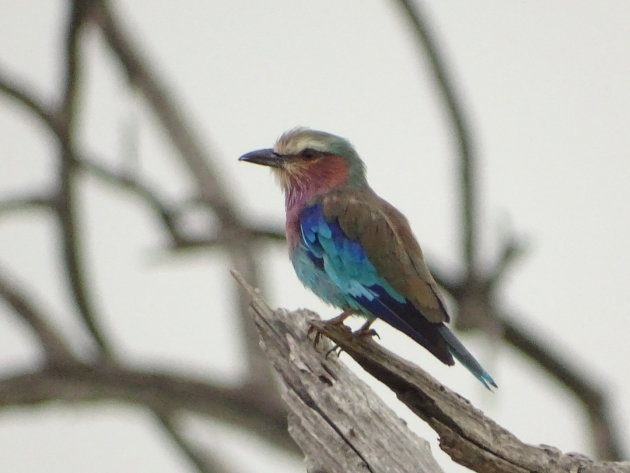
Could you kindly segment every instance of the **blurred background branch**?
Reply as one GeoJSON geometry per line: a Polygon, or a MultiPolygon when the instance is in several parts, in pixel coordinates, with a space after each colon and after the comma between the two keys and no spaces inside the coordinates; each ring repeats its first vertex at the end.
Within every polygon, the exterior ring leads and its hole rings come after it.
{"type": "MultiPolygon", "coordinates": [[[[41,314],[30,304],[31,297],[11,285],[9,281],[0,280],[0,296],[29,325],[41,344],[48,367],[39,372],[13,375],[0,380],[0,403],[6,407],[64,399],[70,402],[81,402],[82,396],[77,391],[83,392],[89,400],[107,398],[135,402],[152,409],[158,424],[199,473],[229,471],[208,453],[190,444],[169,413],[183,409],[192,411],[191,404],[201,404],[205,414],[215,418],[228,416],[230,424],[238,423],[229,412],[238,410],[239,417],[249,431],[259,431],[265,438],[290,451],[294,448],[286,433],[285,411],[273,384],[267,363],[260,355],[257,340],[253,334],[245,344],[250,365],[242,388],[228,390],[228,394],[218,395],[213,385],[185,379],[170,380],[155,373],[144,375],[140,373],[127,386],[119,382],[130,377],[113,367],[101,367],[102,361],[81,363],[73,355],[62,339],[47,323],[48,317],[41,314]],[[207,391],[195,401],[177,401],[173,406],[166,400],[168,391],[184,392],[187,384],[200,386],[207,391]],[[134,401],[133,391],[149,392],[148,399],[143,393],[134,401]],[[214,406],[218,397],[223,400],[219,407],[214,406]],[[108,384],[113,377],[117,382],[115,387],[108,384]],[[100,372],[106,374],[102,379],[95,375],[100,372]]],[[[107,39],[115,38],[113,45],[126,40],[122,30],[115,27],[104,2],[78,0],[70,2],[65,42],[65,69],[59,111],[49,111],[31,92],[20,87],[4,76],[0,79],[1,91],[33,113],[45,124],[57,139],[59,151],[58,190],[53,198],[33,197],[3,200],[0,209],[14,212],[33,207],[45,207],[55,210],[61,237],[62,255],[70,293],[85,327],[98,348],[97,356],[120,364],[101,326],[102,315],[98,314],[88,287],[87,264],[82,250],[80,225],[77,221],[76,200],[79,172],[83,169],[101,178],[140,195],[158,215],[165,229],[173,241],[172,247],[180,247],[185,241],[166,203],[148,188],[129,176],[118,175],[96,164],[79,159],[76,141],[77,106],[81,84],[81,40],[89,19],[106,18],[103,29],[107,39]]],[[[198,184],[199,199],[219,216],[223,227],[228,227],[231,238],[226,238],[220,243],[230,251],[234,265],[257,282],[254,258],[238,240],[240,234],[247,238],[250,234],[237,218],[236,207],[229,202],[229,196],[210,167],[211,159],[202,150],[167,92],[158,86],[148,73],[143,73],[146,67],[134,55],[130,56],[129,44],[122,50],[113,48],[124,66],[132,66],[141,72],[135,81],[141,91],[148,91],[147,98],[173,141],[198,184]]],[[[236,299],[241,308],[243,325],[250,327],[244,333],[251,332],[252,324],[246,314],[246,301],[237,293],[236,299]]]]}
{"type": "MultiPolygon", "coordinates": [[[[95,19],[104,40],[126,74],[130,83],[140,92],[162,127],[165,134],[171,141],[179,156],[178,162],[186,168],[197,188],[197,200],[207,206],[208,211],[218,218],[219,224],[218,234],[229,236],[224,239],[224,246],[230,257],[232,265],[260,286],[262,281],[258,275],[258,261],[252,250],[249,231],[239,215],[239,210],[234,202],[234,198],[220,178],[213,164],[213,156],[207,152],[208,148],[201,143],[194,132],[194,127],[172,95],[158,73],[150,66],[130,37],[120,19],[116,17],[107,2],[97,2],[98,8],[95,19]]],[[[278,402],[276,393],[270,387],[269,380],[271,376],[269,365],[261,355],[254,327],[247,314],[244,293],[240,287],[231,281],[233,286],[235,303],[238,310],[248,367],[247,382],[261,393],[261,397],[269,402],[278,402]]]]}
{"type": "Polygon", "coordinates": [[[594,446],[600,459],[620,460],[624,457],[609,403],[604,393],[605,389],[595,384],[586,372],[580,370],[569,361],[573,356],[562,356],[552,349],[552,342],[544,339],[531,328],[526,329],[516,321],[522,319],[506,314],[499,316],[503,310],[498,307],[498,301],[502,299],[496,291],[514,260],[521,253],[518,239],[514,237],[507,240],[499,250],[500,256],[495,267],[487,271],[479,255],[477,219],[479,214],[478,167],[471,131],[452,79],[445,64],[444,54],[439,50],[437,38],[426,20],[419,3],[411,0],[396,0],[416,35],[417,44],[430,64],[434,80],[448,114],[457,147],[459,188],[461,192],[458,204],[462,224],[461,239],[463,259],[467,265],[465,274],[456,278],[444,276],[439,269],[434,272],[442,286],[447,289],[457,302],[459,307],[456,327],[460,329],[483,328],[493,337],[499,336],[573,394],[581,403],[588,414],[594,446]]]}

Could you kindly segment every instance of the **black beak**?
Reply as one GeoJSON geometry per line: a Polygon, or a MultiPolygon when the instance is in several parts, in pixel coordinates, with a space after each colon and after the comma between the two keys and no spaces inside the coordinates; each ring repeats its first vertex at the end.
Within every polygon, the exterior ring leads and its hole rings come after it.
{"type": "Polygon", "coordinates": [[[245,154],[240,157],[238,161],[244,161],[267,166],[279,168],[283,167],[283,162],[284,160],[282,156],[274,152],[273,149],[260,149],[245,154]]]}

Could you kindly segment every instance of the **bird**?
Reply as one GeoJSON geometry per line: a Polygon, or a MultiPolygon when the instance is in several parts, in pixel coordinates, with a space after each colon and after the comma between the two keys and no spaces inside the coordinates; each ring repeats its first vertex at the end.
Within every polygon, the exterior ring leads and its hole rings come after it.
{"type": "Polygon", "coordinates": [[[493,379],[446,325],[450,317],[438,286],[425,263],[422,251],[405,216],[392,205],[377,195],[367,182],[365,165],[352,144],[346,139],[327,132],[300,127],[284,132],[271,148],[261,149],[243,154],[238,160],[270,167],[284,192],[286,217],[285,231],[291,262],[300,281],[323,301],[343,311],[328,323],[341,323],[352,314],[368,319],[360,331],[366,331],[374,320],[380,319],[413,339],[446,365],[454,365],[455,358],[487,388],[498,387],[493,379]]]}

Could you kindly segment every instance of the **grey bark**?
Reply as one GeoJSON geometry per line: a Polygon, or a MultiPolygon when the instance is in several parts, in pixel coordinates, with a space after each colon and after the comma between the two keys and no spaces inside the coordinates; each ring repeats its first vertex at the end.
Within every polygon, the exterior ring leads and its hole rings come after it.
{"type": "Polygon", "coordinates": [[[326,352],[332,347],[325,338],[314,344],[315,333],[311,329],[311,324],[320,320],[315,313],[305,310],[290,312],[283,310],[271,310],[251,286],[239,279],[252,296],[251,310],[261,338],[262,347],[284,384],[283,398],[289,408],[289,432],[305,455],[307,472],[312,473],[408,473],[413,472],[444,473],[433,458],[428,442],[409,430],[406,424],[362,381],[334,355],[326,357],[326,352]]]}
{"type": "Polygon", "coordinates": [[[378,345],[373,339],[353,336],[347,327],[323,323],[316,314],[306,310],[292,312],[270,309],[255,289],[248,285],[237,272],[233,274],[251,295],[251,312],[259,332],[264,350],[281,378],[286,390],[283,397],[289,408],[289,431],[306,456],[307,470],[312,473],[391,472],[440,472],[427,443],[409,430],[404,422],[394,414],[374,392],[334,356],[326,357],[327,345],[313,341],[318,333],[330,339],[346,352],[369,373],[392,389],[401,401],[435,430],[439,437],[440,447],[455,461],[477,472],[490,473],[630,473],[630,462],[595,461],[581,454],[563,453],[554,447],[525,444],[508,431],[487,417],[462,397],[442,385],[421,369],[378,345]]]}

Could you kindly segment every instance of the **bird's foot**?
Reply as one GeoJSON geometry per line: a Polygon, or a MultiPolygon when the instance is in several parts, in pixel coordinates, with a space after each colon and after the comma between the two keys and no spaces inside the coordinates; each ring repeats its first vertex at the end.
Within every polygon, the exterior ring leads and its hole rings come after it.
{"type": "Polygon", "coordinates": [[[325,360],[326,358],[327,360],[331,353],[335,353],[337,357],[338,358],[343,351],[343,348],[336,344],[332,347],[332,348],[327,351],[324,356],[325,360]]]}
{"type": "Polygon", "coordinates": [[[375,336],[380,339],[380,335],[374,329],[370,328],[372,324],[376,319],[372,318],[366,321],[359,329],[352,333],[352,337],[370,337],[370,338],[375,336]]]}
{"type": "Polygon", "coordinates": [[[342,313],[335,317],[326,321],[325,320],[326,325],[342,325],[345,320],[350,316],[356,313],[355,309],[345,309],[342,313]]]}
{"type": "MultiPolygon", "coordinates": [[[[355,309],[345,309],[342,313],[335,317],[324,322],[325,325],[338,326],[343,326],[343,322],[351,315],[355,313],[355,309]]],[[[315,331],[314,343],[314,347],[317,347],[323,335],[322,333],[316,325],[311,324],[306,335],[310,336],[315,331]]],[[[326,356],[330,353],[330,349],[329,351],[326,356]]]]}
{"type": "MultiPolygon", "coordinates": [[[[307,336],[310,337],[314,331],[313,346],[315,349],[319,345],[321,340],[324,335],[321,330],[321,326],[311,324],[307,332],[307,336]]],[[[326,357],[332,351],[333,351],[339,346],[335,344],[335,347],[327,352],[326,357]]],[[[335,326],[344,325],[336,323],[335,326]]],[[[348,330],[350,328],[343,326],[348,330]]]]}
{"type": "Polygon", "coordinates": [[[352,333],[352,336],[358,338],[370,338],[375,337],[379,339],[380,339],[380,335],[378,333],[375,329],[367,328],[369,329],[363,329],[365,330],[360,329],[352,333]]]}
{"type": "MultiPolygon", "coordinates": [[[[350,333],[350,339],[359,339],[367,337],[371,338],[375,336],[380,339],[380,335],[374,329],[370,328],[375,319],[370,319],[357,330],[350,333]]],[[[310,336],[312,331],[316,331],[314,339],[314,347],[316,348],[323,334],[316,325],[311,325],[308,332],[310,336]]],[[[336,344],[324,354],[326,359],[334,352],[338,357],[343,352],[343,348],[337,344],[336,344]]],[[[339,316],[324,323],[327,325],[339,325],[343,324],[343,320],[349,315],[344,312],[343,317],[339,316]]]]}
{"type": "MultiPolygon", "coordinates": [[[[380,335],[373,329],[369,328],[369,324],[368,327],[363,327],[353,332],[351,332],[350,336],[353,340],[358,339],[367,338],[371,338],[375,336],[380,339],[380,335]]],[[[335,353],[338,358],[344,350],[340,345],[336,344],[326,352],[325,356],[326,360],[331,353],[335,353]]]]}

